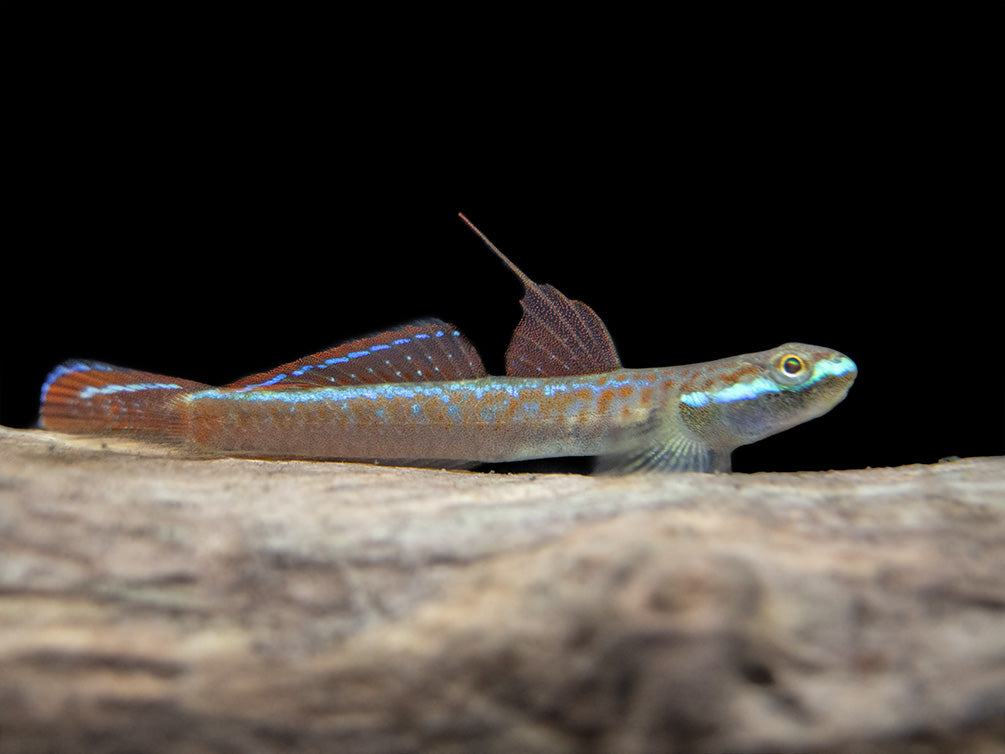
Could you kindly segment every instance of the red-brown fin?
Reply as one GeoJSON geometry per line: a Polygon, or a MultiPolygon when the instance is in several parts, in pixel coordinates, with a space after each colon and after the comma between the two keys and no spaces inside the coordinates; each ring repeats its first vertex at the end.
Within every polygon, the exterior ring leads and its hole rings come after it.
{"type": "Polygon", "coordinates": [[[47,377],[41,391],[39,425],[43,428],[66,432],[95,433],[123,430],[165,439],[178,435],[184,430],[185,416],[179,409],[179,398],[191,392],[208,389],[209,385],[152,373],[118,367],[94,361],[68,361],[55,368],[47,377]]]}
{"type": "Polygon", "coordinates": [[[473,379],[487,375],[475,347],[452,325],[437,319],[415,321],[397,328],[348,342],[324,351],[309,355],[267,371],[247,376],[223,387],[243,390],[312,388],[322,386],[473,379]]]}
{"type": "Polygon", "coordinates": [[[535,283],[510,260],[479,230],[462,214],[458,215],[520,279],[525,287],[525,294],[521,301],[523,315],[514,332],[506,354],[506,375],[522,377],[539,376],[550,377],[609,372],[621,368],[621,363],[611,336],[600,317],[585,303],[569,299],[554,287],[535,283]]]}

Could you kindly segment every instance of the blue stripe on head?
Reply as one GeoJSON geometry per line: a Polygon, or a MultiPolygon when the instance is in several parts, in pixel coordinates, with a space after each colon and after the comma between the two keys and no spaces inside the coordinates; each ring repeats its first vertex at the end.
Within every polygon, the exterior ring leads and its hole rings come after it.
{"type": "Polygon", "coordinates": [[[687,405],[696,408],[701,408],[712,402],[721,404],[754,399],[768,393],[776,393],[781,392],[782,388],[769,378],[759,377],[748,382],[740,382],[720,390],[710,392],[704,391],[697,391],[681,395],[680,400],[687,405]]]}
{"type": "Polygon", "coordinates": [[[700,391],[682,394],[680,400],[684,403],[694,408],[701,408],[707,406],[711,401],[707,392],[700,391]]]}
{"type": "Polygon", "coordinates": [[[767,394],[778,393],[788,390],[802,390],[832,376],[842,376],[858,370],[855,363],[844,355],[834,359],[822,359],[816,363],[809,379],[803,382],[789,386],[782,385],[768,377],[760,376],[752,380],[737,383],[718,390],[706,391],[697,391],[683,394],[679,397],[681,402],[694,408],[703,408],[711,403],[724,404],[755,399],[767,394]]]}
{"type": "Polygon", "coordinates": [[[811,382],[815,382],[827,376],[842,376],[851,372],[857,371],[857,365],[848,357],[842,355],[838,358],[821,360],[815,365],[812,377],[811,382]]]}

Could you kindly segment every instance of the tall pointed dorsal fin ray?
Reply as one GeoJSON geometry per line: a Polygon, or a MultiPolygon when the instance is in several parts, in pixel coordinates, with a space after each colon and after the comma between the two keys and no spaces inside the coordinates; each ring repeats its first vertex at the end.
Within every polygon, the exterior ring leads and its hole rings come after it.
{"type": "Polygon", "coordinates": [[[507,373],[513,376],[558,376],[607,372],[620,369],[621,363],[610,335],[600,317],[586,304],[569,299],[551,285],[533,285],[521,301],[523,315],[513,335],[506,355],[507,373]]]}
{"type": "Polygon", "coordinates": [[[475,348],[454,326],[438,319],[425,319],[412,322],[393,329],[343,343],[330,349],[309,355],[264,372],[253,374],[224,386],[229,389],[254,390],[277,389],[295,389],[338,385],[457,380],[484,377],[487,373],[475,348]]]}
{"type": "Polygon", "coordinates": [[[519,377],[538,376],[548,377],[609,372],[621,368],[621,363],[611,336],[600,317],[585,303],[569,299],[552,285],[539,285],[532,280],[510,260],[477,228],[460,212],[460,217],[505,264],[519,277],[525,288],[525,294],[521,301],[523,315],[514,332],[506,354],[506,375],[519,377]]]}

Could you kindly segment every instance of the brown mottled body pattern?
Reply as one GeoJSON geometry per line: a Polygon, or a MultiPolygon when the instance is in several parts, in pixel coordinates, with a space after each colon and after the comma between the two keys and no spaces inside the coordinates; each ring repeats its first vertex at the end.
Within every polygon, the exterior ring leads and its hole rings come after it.
{"type": "Polygon", "coordinates": [[[564,455],[596,455],[637,444],[652,426],[653,417],[677,401],[679,380],[675,370],[621,370],[604,374],[558,378],[489,378],[447,382],[358,386],[257,394],[214,391],[193,394],[185,399],[189,439],[200,448],[235,454],[326,459],[352,459],[390,462],[423,461],[491,462],[564,455]]]}
{"type": "MultiPolygon", "coordinates": [[[[739,443],[734,436],[704,428],[709,414],[680,404],[681,394],[693,391],[715,391],[763,374],[776,350],[711,362],[658,369],[621,369],[601,374],[554,378],[487,377],[482,379],[406,384],[395,383],[252,393],[217,389],[189,395],[184,399],[189,426],[186,436],[199,447],[220,452],[257,456],[363,460],[390,463],[468,463],[510,461],[544,457],[643,453],[667,443],[670,438],[699,441],[715,451],[727,454],[739,443]]],[[[820,350],[817,358],[830,358],[835,352],[820,350]]]]}

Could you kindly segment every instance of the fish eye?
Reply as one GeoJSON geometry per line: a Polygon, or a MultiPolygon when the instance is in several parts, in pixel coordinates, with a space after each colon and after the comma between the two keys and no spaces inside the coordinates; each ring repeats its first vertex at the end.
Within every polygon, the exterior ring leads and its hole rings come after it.
{"type": "Polygon", "coordinates": [[[789,377],[797,377],[806,370],[807,366],[806,362],[800,357],[793,354],[789,354],[782,357],[778,363],[778,367],[782,373],[789,377]]]}

